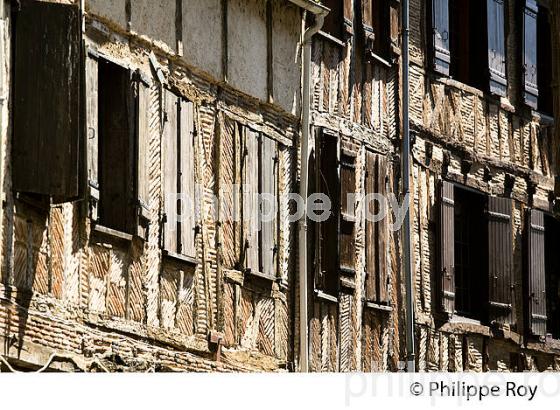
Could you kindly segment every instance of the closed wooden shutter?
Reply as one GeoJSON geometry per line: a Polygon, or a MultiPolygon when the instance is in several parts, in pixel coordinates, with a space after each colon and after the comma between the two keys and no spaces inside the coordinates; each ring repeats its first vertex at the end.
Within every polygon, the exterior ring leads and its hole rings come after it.
{"type": "MultiPolygon", "coordinates": [[[[373,52],[373,45],[375,40],[373,23],[373,14],[372,3],[374,0],[362,0],[362,23],[365,35],[366,44],[366,48],[373,52]]],[[[379,1],[375,0],[376,4],[379,1]]]]}
{"type": "Polygon", "coordinates": [[[435,71],[445,75],[449,75],[451,57],[450,56],[450,38],[449,15],[449,0],[432,0],[432,15],[433,67],[435,71]]]}
{"type": "MultiPolygon", "coordinates": [[[[366,279],[365,283],[366,293],[366,299],[370,301],[377,301],[377,244],[375,232],[375,223],[371,218],[376,212],[376,204],[372,199],[367,202],[369,218],[366,218],[365,240],[366,252],[366,279]]],[[[371,195],[376,193],[376,156],[373,152],[367,151],[366,156],[365,187],[366,196],[371,195]]]]}
{"type": "Polygon", "coordinates": [[[340,224],[340,267],[343,272],[351,274],[355,274],[355,224],[356,220],[355,211],[355,204],[350,201],[350,195],[355,195],[356,189],[356,158],[354,154],[343,152],[341,156],[340,173],[340,181],[341,179],[340,192],[341,215],[340,224]]]}
{"type": "MultiPolygon", "coordinates": [[[[388,237],[388,219],[386,217],[376,223],[376,236],[378,249],[377,254],[377,276],[378,274],[377,288],[378,302],[385,304],[389,304],[388,281],[387,255],[388,237]]],[[[387,183],[388,167],[387,158],[378,154],[377,161],[376,184],[376,192],[386,198],[387,198],[387,183]]],[[[375,213],[379,212],[378,208],[375,213]]]]}
{"type": "Polygon", "coordinates": [[[506,324],[512,324],[513,276],[512,214],[512,201],[508,198],[488,197],[488,233],[489,293],[489,318],[491,323],[506,324]]]}
{"type": "Polygon", "coordinates": [[[442,311],[451,315],[455,312],[455,276],[454,257],[455,237],[454,220],[454,184],[443,180],[440,189],[440,219],[439,240],[440,256],[439,260],[440,278],[439,282],[440,294],[440,300],[442,311]]]}
{"type": "Polygon", "coordinates": [[[489,86],[490,92],[502,96],[506,95],[507,88],[506,65],[506,59],[504,27],[504,0],[487,0],[487,17],[488,39],[489,86]]]}
{"type": "Polygon", "coordinates": [[[258,212],[259,208],[258,193],[258,183],[259,139],[259,133],[248,128],[244,128],[243,143],[244,149],[242,163],[242,177],[243,199],[242,211],[243,215],[243,231],[244,267],[250,271],[259,272],[258,226],[258,212]]]}
{"type": "Polygon", "coordinates": [[[528,310],[529,327],[533,335],[540,336],[545,336],[547,331],[546,285],[545,268],[545,229],[544,216],[543,212],[535,210],[529,210],[527,221],[528,225],[527,229],[528,247],[527,253],[528,257],[528,276],[527,281],[529,312],[528,310]]]}
{"type": "Polygon", "coordinates": [[[86,126],[87,148],[87,173],[90,203],[90,216],[92,220],[97,221],[97,206],[99,199],[98,149],[99,139],[99,131],[98,122],[99,118],[98,109],[98,57],[94,54],[88,54],[86,61],[86,126]]]}
{"type": "Polygon", "coordinates": [[[166,89],[164,95],[164,103],[165,117],[163,137],[163,177],[164,199],[164,206],[165,220],[163,232],[163,244],[164,250],[175,253],[178,253],[178,235],[177,231],[178,227],[177,222],[178,213],[177,204],[178,182],[177,156],[178,148],[178,131],[177,127],[178,111],[178,97],[166,89]]]}
{"type": "Polygon", "coordinates": [[[260,193],[274,197],[274,204],[270,203],[268,198],[260,203],[260,209],[259,216],[261,220],[260,234],[261,272],[270,277],[276,277],[277,237],[277,224],[278,190],[277,186],[278,176],[278,159],[277,144],[274,140],[263,135],[261,140],[260,157],[260,193]]]}
{"type": "Polygon", "coordinates": [[[136,158],[136,190],[138,214],[140,219],[139,223],[143,223],[149,219],[149,203],[148,164],[149,128],[148,120],[149,112],[149,85],[140,79],[137,83],[137,115],[136,158]]]}
{"type": "Polygon", "coordinates": [[[180,244],[179,249],[181,254],[192,257],[196,256],[195,244],[196,224],[196,206],[197,202],[195,180],[195,150],[194,107],[192,102],[181,99],[179,101],[179,112],[178,149],[179,156],[178,165],[179,191],[183,200],[179,202],[181,208],[179,212],[181,216],[179,220],[179,226],[180,244]]]}
{"type": "Polygon", "coordinates": [[[13,188],[17,191],[53,196],[62,201],[74,199],[79,196],[80,153],[83,148],[81,117],[82,110],[81,97],[81,81],[82,65],[80,12],[76,6],[33,1],[25,1],[20,3],[15,22],[14,77],[14,100],[12,105],[14,109],[13,158],[13,188]]]}
{"type": "Polygon", "coordinates": [[[535,109],[538,109],[538,98],[539,94],[538,87],[537,56],[537,24],[538,6],[536,0],[526,0],[523,17],[523,53],[524,75],[524,99],[526,104],[535,109]]]}

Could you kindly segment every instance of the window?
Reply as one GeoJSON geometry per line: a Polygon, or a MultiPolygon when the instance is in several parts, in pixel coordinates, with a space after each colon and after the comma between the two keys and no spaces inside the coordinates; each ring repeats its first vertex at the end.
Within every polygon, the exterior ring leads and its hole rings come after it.
{"type": "Polygon", "coordinates": [[[557,250],[557,239],[560,234],[560,222],[552,216],[537,210],[530,210],[527,217],[528,225],[528,237],[527,262],[528,272],[525,285],[528,304],[528,326],[532,335],[542,337],[549,335],[555,339],[560,339],[560,256],[557,250]]]}
{"type": "Polygon", "coordinates": [[[536,0],[526,0],[523,10],[523,57],[524,101],[528,106],[545,114],[551,115],[553,111],[552,86],[552,51],[550,19],[550,14],[547,8],[537,4],[536,0]]]}
{"type": "Polygon", "coordinates": [[[353,0],[325,0],[321,3],[331,10],[326,17],[323,24],[322,31],[340,40],[344,40],[344,36],[345,32],[352,33],[353,19],[353,0]]]}
{"type": "Polygon", "coordinates": [[[246,271],[252,274],[270,279],[275,279],[277,275],[277,251],[278,237],[277,233],[278,209],[278,149],[276,141],[248,127],[238,124],[241,162],[241,187],[242,239],[242,264],[246,271]]]}
{"type": "MultiPolygon", "coordinates": [[[[318,249],[316,255],[316,288],[332,296],[338,295],[339,275],[339,212],[332,212],[326,221],[317,224],[317,245],[318,249]]],[[[338,149],[338,137],[319,129],[316,137],[318,157],[316,176],[317,180],[315,185],[317,192],[328,196],[331,201],[331,210],[340,209],[340,190],[338,149]]]]}
{"type": "Polygon", "coordinates": [[[390,5],[388,0],[362,0],[362,19],[366,40],[366,49],[370,52],[388,60],[390,47],[390,5]]]}
{"type": "Polygon", "coordinates": [[[512,199],[485,196],[471,189],[443,181],[441,188],[439,245],[440,249],[440,305],[443,311],[450,315],[454,314],[500,326],[513,324],[513,294],[515,287],[513,279],[512,210],[512,199]]]}
{"type": "Polygon", "coordinates": [[[196,257],[195,241],[196,229],[196,220],[195,161],[194,151],[195,141],[193,104],[169,90],[165,90],[165,117],[163,151],[163,176],[165,219],[163,238],[164,250],[170,255],[176,254],[192,258],[196,257]]]}
{"type": "MultiPolygon", "coordinates": [[[[387,217],[375,223],[371,218],[366,218],[365,246],[366,252],[366,300],[372,302],[383,305],[389,305],[387,262],[387,238],[388,234],[387,217]]],[[[386,196],[387,192],[386,181],[388,170],[387,161],[384,156],[367,151],[366,156],[365,190],[366,198],[371,195],[376,194],[386,196]]],[[[379,203],[375,200],[368,200],[366,204],[370,216],[376,215],[379,211],[379,203]]]]}
{"type": "Polygon", "coordinates": [[[80,88],[82,80],[81,67],[81,42],[80,13],[76,6],[39,2],[20,2],[14,14],[13,34],[14,66],[13,72],[14,100],[12,106],[14,110],[13,133],[13,187],[15,191],[50,196],[57,202],[73,201],[82,195],[83,186],[80,182],[84,160],[83,155],[82,109],[80,88]]]}
{"type": "Polygon", "coordinates": [[[454,237],[455,269],[455,311],[462,316],[482,320],[484,315],[483,309],[486,297],[484,287],[480,285],[485,282],[486,258],[487,241],[486,228],[484,223],[485,197],[467,190],[455,189],[454,223],[455,227],[454,237]]]}
{"type": "Polygon", "coordinates": [[[503,0],[431,0],[430,26],[432,30],[432,40],[431,57],[434,70],[444,75],[448,75],[465,84],[502,96],[506,95],[507,85],[505,39],[505,13],[503,0]]]}
{"type": "Polygon", "coordinates": [[[145,238],[147,231],[147,223],[149,216],[148,180],[147,176],[148,112],[148,95],[149,81],[140,74],[99,56],[94,50],[90,49],[86,60],[86,121],[87,143],[87,174],[89,191],[90,217],[97,225],[116,231],[145,238]]]}

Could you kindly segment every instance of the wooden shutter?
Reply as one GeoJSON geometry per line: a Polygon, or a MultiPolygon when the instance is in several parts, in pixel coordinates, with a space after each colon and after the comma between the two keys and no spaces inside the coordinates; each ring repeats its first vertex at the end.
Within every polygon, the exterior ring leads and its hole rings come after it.
{"type": "Polygon", "coordinates": [[[243,143],[244,149],[242,163],[242,171],[243,203],[242,207],[243,219],[243,233],[244,265],[246,269],[256,272],[259,271],[258,227],[258,212],[259,208],[258,193],[258,182],[259,138],[259,133],[248,128],[244,128],[243,143]]]}
{"type": "Polygon", "coordinates": [[[355,224],[356,220],[355,211],[355,204],[349,202],[349,195],[356,193],[356,158],[354,154],[343,152],[341,156],[340,173],[340,181],[341,179],[340,192],[341,215],[340,224],[340,266],[342,271],[346,273],[355,274],[355,224]]]}
{"type": "Polygon", "coordinates": [[[164,205],[165,221],[163,233],[164,236],[163,243],[164,250],[175,253],[178,253],[178,230],[177,217],[178,213],[176,196],[178,191],[178,164],[177,160],[178,144],[178,97],[166,89],[164,95],[164,99],[165,119],[163,137],[163,173],[164,205]]]}
{"type": "Polygon", "coordinates": [[[513,276],[512,214],[512,201],[508,198],[488,197],[488,233],[489,293],[489,318],[491,323],[508,324],[512,324],[513,276]]]}
{"type": "Polygon", "coordinates": [[[344,24],[344,28],[346,32],[352,34],[353,32],[353,25],[354,11],[353,0],[343,0],[343,10],[344,24]]]}
{"type": "Polygon", "coordinates": [[[136,102],[137,110],[137,118],[136,122],[137,126],[136,139],[136,185],[137,207],[138,215],[140,219],[139,224],[148,220],[150,216],[149,211],[150,210],[149,203],[148,166],[149,130],[149,84],[141,80],[137,81],[137,98],[136,102]]]}
{"type": "Polygon", "coordinates": [[[81,78],[82,66],[80,14],[76,6],[33,1],[24,1],[19,5],[15,29],[14,80],[14,93],[13,176],[13,188],[17,191],[53,196],[62,201],[74,199],[79,195],[80,152],[82,148],[81,107],[81,78]]]}
{"type": "MultiPolygon", "coordinates": [[[[388,285],[387,250],[388,225],[386,217],[376,223],[376,235],[378,251],[377,252],[377,277],[378,275],[377,288],[378,302],[385,304],[389,303],[388,285]]],[[[387,196],[387,186],[386,182],[388,173],[388,167],[387,158],[379,154],[377,157],[376,184],[376,192],[383,196],[385,199],[387,196]]]]}
{"type": "MultiPolygon", "coordinates": [[[[365,284],[366,292],[366,299],[370,301],[377,301],[377,288],[376,284],[377,280],[377,245],[375,231],[375,224],[370,218],[366,218],[365,242],[366,250],[366,280],[365,284]]],[[[376,156],[373,152],[367,151],[366,156],[365,187],[366,196],[376,193],[376,156]]],[[[374,201],[368,201],[367,205],[370,217],[376,214],[376,206],[374,201]]]]}
{"type": "MultiPolygon", "coordinates": [[[[362,23],[365,35],[366,47],[369,51],[373,51],[373,47],[375,39],[373,23],[373,14],[372,3],[374,0],[362,0],[362,23]]],[[[379,1],[375,0],[376,5],[379,1]]]]}
{"type": "Polygon", "coordinates": [[[504,27],[504,0],[487,0],[487,18],[488,40],[489,87],[492,93],[502,96],[506,95],[507,88],[506,65],[506,59],[504,27]]]}
{"type": "MultiPolygon", "coordinates": [[[[270,212],[268,199],[266,202],[267,206],[263,207],[263,202],[260,203],[260,210],[259,217],[267,214],[267,220],[262,220],[260,230],[261,272],[270,277],[275,277],[277,273],[276,268],[277,242],[277,224],[276,215],[272,221],[268,217],[270,212]]],[[[272,195],[275,199],[276,210],[278,206],[278,191],[277,187],[278,175],[278,162],[277,143],[273,140],[263,135],[261,140],[260,157],[260,179],[261,193],[272,195]]]]}
{"type": "Polygon", "coordinates": [[[538,88],[537,57],[537,24],[538,6],[536,0],[526,0],[523,17],[523,53],[524,75],[524,99],[526,104],[535,109],[538,109],[538,97],[539,93],[538,88]]]}
{"type": "Polygon", "coordinates": [[[454,184],[443,180],[440,189],[440,219],[439,240],[440,256],[439,261],[440,273],[439,288],[440,286],[441,307],[444,312],[453,315],[455,308],[455,281],[454,254],[455,240],[454,217],[454,184]]]}
{"type": "Polygon", "coordinates": [[[528,276],[527,281],[529,312],[528,310],[529,327],[533,335],[542,336],[546,335],[547,320],[545,274],[545,231],[544,216],[543,212],[535,210],[529,210],[527,219],[528,223],[527,233],[528,243],[528,276]]]}
{"type": "Polygon", "coordinates": [[[451,57],[450,54],[450,39],[449,6],[449,0],[432,0],[432,28],[433,66],[435,71],[447,76],[449,74],[451,57]]]}
{"type": "Polygon", "coordinates": [[[92,220],[97,221],[97,207],[99,199],[99,183],[98,160],[99,129],[98,124],[99,119],[98,106],[98,57],[94,54],[88,54],[86,61],[86,123],[88,183],[90,206],[90,216],[92,220]]]}
{"type": "Polygon", "coordinates": [[[195,153],[194,106],[192,102],[179,99],[179,107],[178,154],[179,152],[178,165],[179,191],[184,200],[179,202],[181,207],[179,211],[181,218],[179,219],[180,253],[194,258],[196,255],[195,245],[196,223],[196,207],[197,201],[195,181],[195,153]]]}

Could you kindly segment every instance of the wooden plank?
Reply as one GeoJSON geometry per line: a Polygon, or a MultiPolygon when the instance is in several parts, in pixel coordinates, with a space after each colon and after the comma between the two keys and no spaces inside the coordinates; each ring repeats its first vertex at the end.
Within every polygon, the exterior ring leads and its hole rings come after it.
{"type": "Polygon", "coordinates": [[[15,30],[14,67],[14,88],[13,188],[17,191],[53,196],[62,201],[78,198],[79,193],[80,150],[82,146],[81,101],[81,77],[82,69],[80,15],[77,6],[27,1],[21,3],[18,8],[15,30]]]}
{"type": "MultiPolygon", "coordinates": [[[[388,247],[388,224],[387,218],[384,218],[376,223],[376,236],[378,249],[377,254],[377,277],[378,275],[377,288],[378,302],[383,303],[389,303],[388,284],[387,249],[388,247]]],[[[387,158],[379,154],[377,157],[376,184],[376,192],[386,198],[387,196],[387,190],[386,181],[388,173],[388,169],[387,158]]],[[[380,212],[378,208],[376,212],[380,212]]]]}
{"type": "Polygon", "coordinates": [[[137,148],[136,173],[137,179],[136,183],[137,191],[138,208],[139,215],[145,219],[149,219],[149,201],[148,160],[149,132],[149,88],[143,81],[137,81],[137,90],[138,94],[137,105],[137,137],[136,144],[137,148]]]}
{"type": "Polygon", "coordinates": [[[99,117],[98,108],[98,59],[91,56],[86,57],[86,125],[88,181],[90,198],[93,199],[91,216],[92,220],[97,220],[97,202],[99,198],[98,146],[99,142],[99,132],[98,121],[99,117]]]}
{"type": "Polygon", "coordinates": [[[452,183],[446,181],[442,181],[440,189],[440,221],[439,240],[440,256],[439,260],[440,274],[439,286],[440,290],[440,306],[444,313],[453,314],[455,310],[454,244],[455,240],[454,227],[454,187],[452,183]]]}
{"type": "Polygon", "coordinates": [[[525,92],[524,97],[525,103],[534,109],[538,109],[538,98],[539,94],[538,87],[537,56],[537,24],[538,6],[536,0],[526,0],[523,17],[523,49],[524,83],[525,92]]]}
{"type": "Polygon", "coordinates": [[[434,70],[444,75],[449,75],[451,58],[450,51],[450,38],[449,5],[448,0],[432,0],[432,30],[433,34],[432,38],[433,44],[433,64],[434,70]]]}
{"type": "Polygon", "coordinates": [[[179,191],[185,200],[181,202],[179,230],[180,234],[180,249],[182,254],[193,257],[196,256],[195,242],[196,210],[195,175],[195,155],[194,146],[195,142],[194,123],[194,107],[192,102],[180,100],[179,143],[179,191]]]}
{"type": "Polygon", "coordinates": [[[488,197],[488,222],[489,248],[488,252],[489,258],[489,316],[490,322],[494,322],[500,324],[511,324],[513,317],[512,301],[513,299],[513,265],[512,222],[511,218],[512,208],[512,203],[510,198],[488,197]]]}
{"type": "Polygon", "coordinates": [[[273,203],[270,203],[269,199],[265,198],[260,204],[259,218],[261,219],[260,240],[261,261],[260,265],[260,269],[262,273],[270,277],[276,277],[277,273],[276,264],[277,250],[277,224],[278,194],[277,190],[278,172],[278,158],[277,145],[275,141],[263,135],[261,138],[260,159],[260,166],[261,170],[260,175],[260,192],[273,198],[273,203]]]}
{"type": "Polygon", "coordinates": [[[504,0],[487,0],[487,7],[488,52],[489,76],[489,88],[492,93],[502,96],[506,96],[507,90],[506,63],[505,38],[505,21],[504,0]]]}
{"type": "Polygon", "coordinates": [[[178,97],[170,91],[165,90],[164,97],[165,121],[163,133],[163,178],[164,200],[164,212],[166,216],[166,221],[164,225],[163,240],[164,249],[173,252],[178,252],[178,225],[176,221],[178,213],[176,197],[178,190],[178,165],[177,161],[178,141],[177,119],[178,111],[178,97]]]}
{"type": "Polygon", "coordinates": [[[340,226],[340,267],[345,272],[355,272],[355,204],[350,201],[350,195],[354,194],[356,190],[356,176],[355,157],[353,157],[341,154],[340,177],[340,207],[341,211],[340,226]]]}

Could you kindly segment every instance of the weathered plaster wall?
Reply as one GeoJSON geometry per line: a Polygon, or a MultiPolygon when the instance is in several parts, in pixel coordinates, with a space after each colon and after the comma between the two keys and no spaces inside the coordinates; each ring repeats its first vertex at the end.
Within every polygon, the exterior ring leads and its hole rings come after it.
{"type": "MultiPolygon", "coordinates": [[[[172,1],[130,0],[131,17],[130,26],[131,31],[147,37],[163,44],[159,45],[178,53],[177,42],[181,38],[178,36],[177,19],[177,13],[181,12],[177,8],[177,1],[172,1]]],[[[188,7],[188,3],[184,5],[188,7]]]]}

